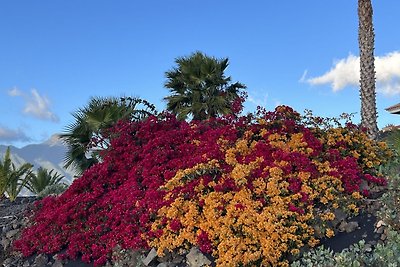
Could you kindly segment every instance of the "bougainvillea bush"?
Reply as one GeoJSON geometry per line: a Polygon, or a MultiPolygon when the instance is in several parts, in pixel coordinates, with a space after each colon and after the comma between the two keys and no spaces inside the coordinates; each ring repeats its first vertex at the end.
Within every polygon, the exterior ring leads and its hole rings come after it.
{"type": "Polygon", "coordinates": [[[259,265],[288,265],[287,256],[298,254],[303,246],[316,246],[322,236],[330,237],[335,234],[327,222],[335,218],[333,210],[340,207],[350,212],[358,212],[360,199],[369,194],[369,188],[375,185],[383,185],[387,182],[375,172],[376,168],[390,155],[385,145],[369,140],[363,131],[351,124],[340,127],[321,128],[316,124],[305,123],[300,114],[285,106],[278,106],[274,112],[262,112],[244,117],[229,117],[201,122],[191,122],[179,121],[172,115],[153,117],[141,122],[120,122],[110,131],[111,145],[102,162],[89,169],[64,193],[57,197],[48,197],[38,202],[32,216],[31,226],[25,229],[20,240],[15,242],[15,248],[27,256],[36,253],[54,253],[66,249],[65,257],[75,258],[81,256],[84,261],[100,266],[110,259],[113,248],[118,247],[135,250],[155,247],[160,255],[168,250],[198,246],[202,252],[213,254],[218,266],[259,265]],[[318,231],[314,230],[316,225],[320,226],[318,231]]]}

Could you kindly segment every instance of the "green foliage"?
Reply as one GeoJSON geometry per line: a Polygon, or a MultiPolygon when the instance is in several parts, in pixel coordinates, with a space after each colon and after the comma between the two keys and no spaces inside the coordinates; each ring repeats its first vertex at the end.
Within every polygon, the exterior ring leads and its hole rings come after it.
{"type": "Polygon", "coordinates": [[[400,265],[400,233],[391,229],[387,230],[387,241],[383,244],[378,244],[375,249],[373,254],[371,256],[371,262],[376,266],[383,266],[396,267],[400,265]]]}
{"type": "Polygon", "coordinates": [[[316,266],[337,267],[344,267],[375,266],[391,266],[395,267],[400,265],[400,233],[389,228],[386,242],[378,245],[373,249],[363,240],[356,244],[355,244],[339,253],[333,253],[330,249],[326,249],[322,246],[303,254],[302,258],[294,262],[289,266],[294,267],[312,267],[316,266]]]}
{"type": "Polygon", "coordinates": [[[304,254],[302,258],[298,260],[293,262],[290,266],[293,267],[307,267],[322,266],[331,267],[335,266],[334,254],[331,250],[327,249],[326,249],[322,246],[321,246],[317,248],[304,254]]]}
{"type": "Polygon", "coordinates": [[[387,132],[383,137],[382,139],[388,143],[389,147],[390,147],[395,151],[397,155],[400,155],[400,129],[393,128],[387,132]]]}
{"type": "Polygon", "coordinates": [[[30,175],[33,165],[26,163],[18,168],[16,168],[15,164],[11,161],[10,154],[10,149],[8,146],[6,153],[2,162],[0,162],[0,198],[4,196],[5,192],[10,200],[10,201],[14,201],[24,186],[26,182],[26,177],[30,175]]]}
{"type": "Polygon", "coordinates": [[[400,175],[396,173],[396,175],[388,177],[388,190],[381,198],[382,203],[382,207],[378,214],[386,223],[392,226],[396,230],[400,231],[400,175]]]}
{"type": "Polygon", "coordinates": [[[103,136],[104,131],[116,124],[120,120],[129,120],[136,121],[141,120],[153,114],[157,113],[154,105],[151,104],[145,100],[139,98],[125,97],[119,98],[110,97],[106,98],[91,98],[87,106],[72,114],[76,121],[68,126],[65,133],[60,136],[68,148],[65,160],[65,168],[71,166],[75,168],[78,173],[81,173],[93,165],[101,161],[101,152],[107,149],[109,145],[109,140],[103,136]]]}
{"type": "Polygon", "coordinates": [[[28,190],[37,195],[45,189],[46,187],[54,185],[60,183],[60,181],[65,177],[58,173],[57,172],[53,173],[54,170],[50,170],[50,171],[45,168],[39,167],[36,173],[30,173],[32,174],[27,177],[27,180],[25,186],[28,190]]]}
{"type": "Polygon", "coordinates": [[[205,55],[199,51],[187,57],[180,57],[175,60],[177,66],[171,70],[166,72],[166,76],[167,80],[164,86],[170,90],[171,95],[164,98],[167,102],[167,110],[177,115],[178,119],[183,120],[190,116],[195,120],[203,120],[223,114],[228,114],[232,113],[233,102],[239,97],[240,90],[246,86],[238,82],[231,84],[231,78],[224,75],[224,72],[229,64],[227,58],[219,59],[205,55]]]}
{"type": "Polygon", "coordinates": [[[50,195],[59,195],[63,193],[68,187],[68,185],[64,183],[56,183],[58,184],[53,184],[45,187],[42,191],[41,191],[36,195],[40,198],[43,198],[50,195]]]}

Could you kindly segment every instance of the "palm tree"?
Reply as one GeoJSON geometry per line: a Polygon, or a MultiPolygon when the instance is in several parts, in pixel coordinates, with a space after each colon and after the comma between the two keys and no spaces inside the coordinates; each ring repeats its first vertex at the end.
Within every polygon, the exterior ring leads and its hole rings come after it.
{"type": "Polygon", "coordinates": [[[239,82],[231,83],[231,77],[225,77],[224,72],[229,65],[228,58],[218,59],[205,55],[199,51],[187,57],[180,57],[175,60],[177,66],[171,70],[166,72],[166,76],[167,80],[164,86],[170,90],[171,95],[164,98],[167,103],[167,109],[176,115],[178,119],[183,120],[190,116],[195,120],[203,120],[220,115],[232,113],[232,104],[239,96],[240,90],[247,87],[239,82]]]}
{"type": "Polygon", "coordinates": [[[4,158],[2,162],[0,162],[0,199],[3,198],[6,192],[10,201],[14,201],[24,186],[26,182],[26,177],[30,175],[33,165],[28,163],[24,164],[17,169],[15,165],[11,160],[10,155],[10,147],[8,147],[5,154],[4,158]]]}
{"type": "Polygon", "coordinates": [[[374,49],[374,42],[373,13],[371,0],[358,0],[358,14],[359,22],[358,35],[360,54],[360,87],[361,109],[361,125],[367,129],[370,138],[375,139],[378,133],[377,120],[376,98],[375,81],[374,49]]]}
{"type": "Polygon", "coordinates": [[[45,189],[46,187],[54,185],[61,183],[59,182],[65,177],[60,174],[56,172],[53,174],[54,169],[49,171],[45,168],[41,167],[39,167],[36,173],[37,174],[33,173],[27,177],[27,181],[25,185],[26,188],[33,193],[37,195],[45,189]]]}
{"type": "Polygon", "coordinates": [[[139,98],[125,97],[118,98],[111,97],[107,98],[91,98],[88,105],[72,114],[76,121],[68,126],[65,133],[61,134],[60,137],[67,146],[67,151],[65,161],[65,168],[72,166],[80,174],[93,165],[101,161],[101,157],[100,152],[106,150],[109,145],[109,140],[104,137],[103,131],[111,127],[120,120],[141,120],[153,114],[156,114],[155,106],[146,101],[139,98]]]}

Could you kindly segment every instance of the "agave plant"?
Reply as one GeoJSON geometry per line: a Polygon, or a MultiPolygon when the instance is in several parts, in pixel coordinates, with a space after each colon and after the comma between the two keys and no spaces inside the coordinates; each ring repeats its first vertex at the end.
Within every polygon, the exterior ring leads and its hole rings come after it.
{"type": "Polygon", "coordinates": [[[33,165],[29,163],[24,164],[18,168],[15,165],[11,160],[10,155],[10,148],[8,147],[5,154],[4,158],[2,162],[0,162],[0,198],[4,197],[5,192],[7,194],[10,201],[14,201],[25,185],[28,176],[32,173],[32,169],[33,165]]]}
{"type": "Polygon", "coordinates": [[[45,168],[41,167],[39,167],[36,173],[37,174],[33,173],[27,177],[25,186],[28,190],[37,195],[41,192],[46,188],[53,185],[59,184],[64,177],[60,174],[56,172],[53,173],[54,170],[50,170],[50,171],[45,168]]]}

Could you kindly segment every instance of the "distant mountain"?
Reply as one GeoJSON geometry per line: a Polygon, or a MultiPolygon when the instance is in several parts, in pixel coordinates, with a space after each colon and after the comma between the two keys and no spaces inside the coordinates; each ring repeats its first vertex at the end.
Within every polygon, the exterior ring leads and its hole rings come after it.
{"type": "MultiPolygon", "coordinates": [[[[57,135],[53,135],[50,139],[43,143],[37,144],[32,144],[19,148],[10,145],[10,150],[11,158],[13,162],[17,167],[27,162],[33,164],[35,170],[40,166],[49,170],[54,169],[53,172],[57,172],[64,176],[63,182],[70,184],[72,181],[75,174],[73,170],[69,169],[64,169],[64,159],[67,149],[65,145],[61,141],[57,135]]],[[[0,159],[3,159],[8,146],[0,145],[0,159]]]]}

